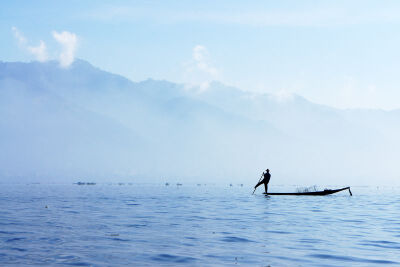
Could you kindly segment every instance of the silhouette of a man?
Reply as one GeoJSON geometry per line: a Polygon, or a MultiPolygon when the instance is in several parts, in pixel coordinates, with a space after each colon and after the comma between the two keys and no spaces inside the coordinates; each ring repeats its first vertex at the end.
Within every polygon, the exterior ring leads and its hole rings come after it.
{"type": "Polygon", "coordinates": [[[268,184],[270,180],[271,176],[270,172],[269,174],[269,169],[267,169],[266,172],[263,172],[263,178],[264,176],[263,180],[260,181],[254,188],[256,189],[259,185],[264,184],[265,188],[265,193],[269,192],[268,191],[268,184]]]}

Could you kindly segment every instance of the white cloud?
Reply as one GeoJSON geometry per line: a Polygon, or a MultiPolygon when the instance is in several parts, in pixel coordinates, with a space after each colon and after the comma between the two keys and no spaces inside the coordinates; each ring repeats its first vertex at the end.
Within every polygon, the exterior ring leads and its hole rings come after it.
{"type": "Polygon", "coordinates": [[[62,51],[59,56],[60,65],[63,67],[67,67],[73,63],[77,46],[77,36],[73,33],[69,33],[71,32],[64,31],[60,33],[53,31],[52,33],[53,37],[62,47],[62,51]]]}
{"type": "Polygon", "coordinates": [[[43,62],[47,60],[48,58],[46,45],[44,41],[40,40],[40,44],[37,46],[32,46],[28,45],[28,41],[24,35],[15,27],[11,27],[14,34],[14,36],[17,40],[20,47],[25,50],[29,52],[31,54],[35,56],[36,60],[43,62]]]}
{"type": "MultiPolygon", "coordinates": [[[[73,33],[65,31],[59,33],[53,30],[52,34],[54,39],[60,44],[62,48],[59,57],[60,65],[63,67],[67,67],[74,62],[77,45],[77,36],[73,33]]],[[[29,41],[19,29],[15,27],[11,27],[15,38],[18,42],[18,45],[24,50],[35,56],[36,60],[43,62],[48,60],[48,56],[46,43],[40,39],[39,46],[33,46],[29,45],[29,41]]]]}
{"type": "Polygon", "coordinates": [[[12,30],[14,34],[14,36],[17,40],[19,45],[26,45],[27,41],[23,34],[14,26],[13,25],[12,30]]]}
{"type": "Polygon", "coordinates": [[[206,47],[202,45],[197,45],[193,47],[192,54],[192,58],[189,63],[184,64],[184,80],[187,85],[187,88],[196,88],[200,91],[204,91],[204,90],[208,89],[210,82],[219,78],[219,71],[212,65],[208,51],[206,47]]]}
{"type": "Polygon", "coordinates": [[[27,47],[28,51],[34,55],[35,55],[37,60],[41,62],[43,62],[47,60],[48,59],[47,52],[46,43],[45,45],[44,41],[40,40],[40,42],[39,46],[34,47],[30,46],[27,47]]]}
{"type": "Polygon", "coordinates": [[[199,86],[199,88],[200,92],[204,91],[208,89],[210,85],[210,82],[209,81],[206,81],[202,82],[199,86]]]}
{"type": "Polygon", "coordinates": [[[205,46],[200,45],[196,45],[193,49],[193,58],[196,63],[197,67],[199,70],[209,74],[214,77],[216,77],[218,73],[217,69],[209,64],[209,56],[208,51],[205,46]]]}

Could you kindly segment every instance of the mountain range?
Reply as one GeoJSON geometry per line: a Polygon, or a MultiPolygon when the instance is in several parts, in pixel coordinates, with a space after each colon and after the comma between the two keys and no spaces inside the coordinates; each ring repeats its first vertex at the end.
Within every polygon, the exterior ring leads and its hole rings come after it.
{"type": "Polygon", "coordinates": [[[52,181],[56,182],[84,180],[105,181],[139,181],[143,182],[178,181],[246,182],[255,183],[263,170],[270,167],[273,183],[278,184],[394,184],[398,180],[400,172],[397,167],[397,159],[400,155],[400,110],[389,111],[356,109],[343,110],[313,103],[296,94],[281,99],[273,95],[252,93],[214,81],[206,90],[177,83],[149,79],[141,82],[134,82],[121,76],[104,71],[83,60],[77,60],[68,68],[61,68],[56,61],[23,63],[19,62],[0,62],[0,181],[52,181]]]}

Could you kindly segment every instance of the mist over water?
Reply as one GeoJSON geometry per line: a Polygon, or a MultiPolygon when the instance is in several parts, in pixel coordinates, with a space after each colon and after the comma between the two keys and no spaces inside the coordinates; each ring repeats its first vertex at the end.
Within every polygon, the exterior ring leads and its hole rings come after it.
{"type": "MultiPolygon", "coordinates": [[[[184,184],[180,187],[172,183],[168,186],[161,184],[101,184],[93,185],[49,184],[18,185],[2,184],[0,191],[0,265],[14,264],[27,265],[59,264],[87,266],[92,265],[138,265],[142,266],[187,264],[200,266],[220,264],[226,265],[285,266],[368,266],[376,264],[400,264],[400,224],[398,217],[400,210],[399,187],[352,187],[353,197],[347,191],[328,196],[278,196],[264,197],[260,188],[251,196],[252,185],[202,185],[184,184]]],[[[270,186],[270,192],[296,191],[294,186],[270,186]]]]}
{"type": "Polygon", "coordinates": [[[158,182],[174,178],[187,182],[207,181],[246,182],[259,176],[263,169],[270,168],[272,172],[272,179],[279,178],[279,184],[299,184],[306,186],[317,184],[398,184],[398,170],[400,123],[400,111],[360,110],[340,110],[316,104],[296,95],[282,100],[271,95],[251,93],[216,82],[210,83],[208,89],[202,91],[197,88],[187,88],[182,84],[165,81],[148,80],[140,82],[133,82],[121,76],[103,71],[82,60],[77,60],[68,68],[61,68],[57,62],[50,61],[43,63],[0,62],[0,182],[16,181],[31,182],[74,182],[85,176],[98,181],[106,181],[113,177],[118,180],[141,182],[148,181],[158,182]]]}

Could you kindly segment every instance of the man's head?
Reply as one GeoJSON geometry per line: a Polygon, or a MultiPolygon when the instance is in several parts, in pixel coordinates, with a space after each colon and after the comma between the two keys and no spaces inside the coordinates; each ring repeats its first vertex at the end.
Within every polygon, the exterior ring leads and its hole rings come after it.
{"type": "Polygon", "coordinates": [[[269,173],[269,169],[267,169],[266,172],[269,173]]]}

